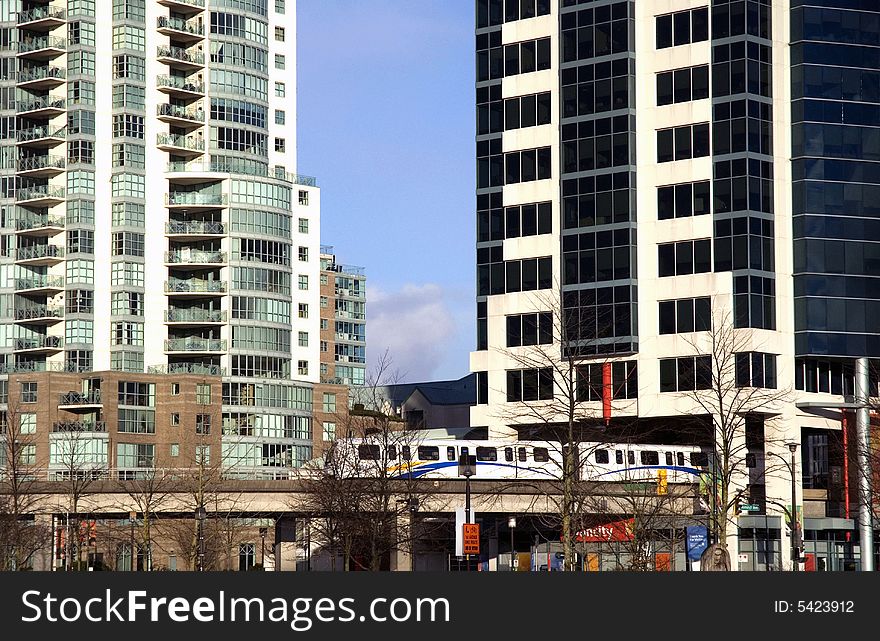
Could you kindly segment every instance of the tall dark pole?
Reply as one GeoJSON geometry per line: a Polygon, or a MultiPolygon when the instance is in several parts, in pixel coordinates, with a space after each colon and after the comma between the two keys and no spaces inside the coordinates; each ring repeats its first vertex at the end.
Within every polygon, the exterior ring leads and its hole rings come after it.
{"type": "MultiPolygon", "coordinates": [[[[464,476],[466,481],[466,495],[465,518],[465,524],[470,524],[470,513],[471,509],[470,490],[470,477],[474,475],[476,471],[476,458],[474,455],[462,454],[459,460],[459,472],[460,476],[464,476]]],[[[470,571],[470,554],[465,554],[467,571],[470,571]]]]}
{"type": "Polygon", "coordinates": [[[788,447],[791,453],[791,514],[790,518],[791,524],[791,549],[792,571],[798,571],[799,547],[800,547],[799,536],[799,527],[797,510],[796,491],[796,459],[795,454],[797,447],[797,443],[789,443],[788,447]]]}
{"type": "Polygon", "coordinates": [[[203,505],[199,505],[195,511],[195,515],[197,522],[197,537],[198,541],[197,558],[197,570],[200,572],[204,571],[204,557],[205,553],[203,524],[206,517],[206,511],[203,505]]]}
{"type": "Polygon", "coordinates": [[[136,555],[135,548],[134,529],[136,518],[136,512],[130,512],[130,571],[136,571],[136,555]]]}
{"type": "Polygon", "coordinates": [[[508,523],[510,531],[511,555],[510,570],[514,571],[515,556],[514,537],[514,529],[516,526],[516,517],[509,517],[508,523]]]}

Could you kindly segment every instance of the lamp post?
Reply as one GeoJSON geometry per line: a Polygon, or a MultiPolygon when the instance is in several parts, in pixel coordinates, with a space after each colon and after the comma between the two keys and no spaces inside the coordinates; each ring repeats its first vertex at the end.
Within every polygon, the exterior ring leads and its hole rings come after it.
{"type": "Polygon", "coordinates": [[[515,556],[514,539],[514,530],[517,524],[515,515],[508,518],[508,524],[510,531],[511,554],[510,571],[514,571],[515,556]]]}
{"type": "Polygon", "coordinates": [[[267,535],[268,529],[267,527],[260,527],[259,532],[261,539],[261,560],[260,562],[262,571],[265,571],[265,539],[267,535]]]}
{"type": "Polygon", "coordinates": [[[133,511],[129,513],[130,531],[130,571],[136,571],[136,558],[134,534],[134,529],[137,513],[133,511]]]}
{"type": "Polygon", "coordinates": [[[791,512],[790,516],[791,528],[791,549],[792,571],[798,571],[798,561],[800,557],[800,534],[797,511],[796,492],[796,458],[795,454],[798,446],[797,442],[791,442],[786,444],[791,454],[791,512]]]}
{"type": "MultiPolygon", "coordinates": [[[[464,477],[466,481],[466,494],[465,517],[465,523],[470,524],[471,507],[470,490],[470,477],[476,474],[476,455],[462,454],[459,459],[459,475],[464,477]]],[[[470,554],[465,555],[467,571],[470,571],[470,554]]]]}
{"type": "Polygon", "coordinates": [[[204,534],[203,529],[206,516],[206,511],[204,505],[199,505],[195,511],[195,517],[197,521],[197,528],[198,548],[197,553],[198,557],[197,562],[197,570],[200,572],[204,571],[204,556],[205,552],[204,545],[204,534]]]}

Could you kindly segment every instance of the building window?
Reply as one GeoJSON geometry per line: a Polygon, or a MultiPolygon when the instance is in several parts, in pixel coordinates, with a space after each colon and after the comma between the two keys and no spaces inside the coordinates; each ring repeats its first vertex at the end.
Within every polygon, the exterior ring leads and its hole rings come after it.
{"type": "Polygon", "coordinates": [[[773,389],[777,388],[776,375],[776,355],[757,352],[745,352],[735,354],[736,387],[751,387],[773,389]]]}
{"type": "Polygon", "coordinates": [[[513,315],[507,316],[507,347],[531,346],[541,344],[552,344],[552,329],[553,321],[551,312],[542,312],[533,314],[513,315]]]}
{"type": "Polygon", "coordinates": [[[300,347],[308,347],[309,341],[308,332],[299,331],[298,334],[298,343],[300,347]]]}
{"type": "Polygon", "coordinates": [[[320,373],[322,376],[326,376],[329,372],[329,368],[327,364],[325,363],[321,363],[320,366],[320,373]]]}
{"type": "Polygon", "coordinates": [[[285,55],[281,54],[275,54],[275,68],[283,71],[286,67],[286,59],[285,55]]]}
{"type": "Polygon", "coordinates": [[[196,414],[196,434],[203,435],[209,435],[211,428],[211,414],[201,414],[196,414]]]}
{"type": "Polygon", "coordinates": [[[286,88],[285,83],[281,82],[275,82],[275,96],[283,98],[286,96],[286,88]]]}
{"type": "Polygon", "coordinates": [[[303,376],[308,375],[308,361],[304,360],[298,360],[297,369],[298,375],[303,376]]]}
{"type": "Polygon", "coordinates": [[[276,26],[274,29],[274,34],[275,40],[281,42],[285,41],[285,28],[276,26]]]}
{"type": "Polygon", "coordinates": [[[708,29],[709,19],[707,6],[656,17],[656,48],[660,49],[708,40],[708,29]]]}
{"type": "Polygon", "coordinates": [[[285,153],[286,147],[286,142],[284,138],[274,138],[274,147],[276,152],[281,153],[285,153]]]}
{"type": "Polygon", "coordinates": [[[170,444],[170,456],[173,457],[178,457],[179,455],[179,444],[177,443],[174,443],[170,444]]]}
{"type": "Polygon", "coordinates": [[[323,395],[323,412],[328,413],[336,413],[336,393],[328,393],[324,392],[323,395]]]}
{"type": "Polygon", "coordinates": [[[275,124],[280,125],[284,125],[286,121],[286,113],[284,110],[280,110],[276,109],[274,113],[275,115],[275,124]]]}
{"type": "Polygon", "coordinates": [[[322,432],[324,441],[331,441],[335,440],[336,436],[336,422],[323,422],[323,427],[322,432]]]}
{"type": "Polygon", "coordinates": [[[329,298],[326,296],[321,296],[320,299],[320,307],[323,308],[327,308],[329,303],[329,298]]]}
{"type": "Polygon", "coordinates": [[[275,12],[280,14],[284,14],[285,12],[285,0],[275,0],[275,12]]]}
{"type": "Polygon", "coordinates": [[[657,74],[657,106],[709,98],[709,70],[708,65],[701,65],[657,74]]]}
{"type": "Polygon", "coordinates": [[[323,330],[328,330],[329,328],[329,323],[328,319],[321,319],[320,324],[320,329],[323,330]]]}
{"type": "Polygon", "coordinates": [[[210,384],[196,384],[196,403],[202,405],[210,405],[212,397],[210,384]]]}
{"type": "Polygon", "coordinates": [[[308,233],[309,229],[309,223],[308,219],[304,218],[298,218],[298,229],[300,233],[308,233]]]}
{"type": "Polygon", "coordinates": [[[658,273],[660,277],[706,273],[711,271],[711,241],[705,238],[704,240],[686,241],[658,245],[658,273]]]}
{"type": "Polygon", "coordinates": [[[677,392],[712,389],[712,373],[711,356],[707,355],[663,359],[660,360],[660,392],[677,392]]]}
{"type": "Polygon", "coordinates": [[[20,434],[35,434],[36,432],[37,417],[36,413],[21,413],[19,419],[19,430],[20,434]]]}
{"type": "Polygon", "coordinates": [[[657,193],[658,197],[658,220],[664,220],[708,214],[710,213],[710,190],[709,181],[699,181],[701,182],[687,183],[658,187],[657,193]]]}
{"type": "Polygon", "coordinates": [[[298,317],[302,319],[306,319],[309,317],[308,304],[306,303],[298,303],[298,317]]]}
{"type": "Polygon", "coordinates": [[[298,290],[308,290],[309,286],[309,282],[308,275],[304,275],[300,274],[298,277],[298,290]]]}
{"type": "Polygon", "coordinates": [[[298,260],[302,262],[307,262],[309,259],[309,252],[308,247],[300,246],[298,248],[298,260]]]}
{"type": "Polygon", "coordinates": [[[298,201],[300,205],[307,206],[309,203],[309,192],[306,190],[298,190],[298,201]]]}
{"type": "Polygon", "coordinates": [[[320,341],[320,351],[323,352],[327,352],[328,350],[328,343],[329,342],[321,340],[323,341],[320,341]]]}
{"type": "Polygon", "coordinates": [[[171,413],[170,416],[170,425],[173,427],[178,427],[180,424],[180,414],[178,413],[171,413]]]}
{"type": "Polygon", "coordinates": [[[196,464],[204,466],[210,465],[210,446],[206,445],[197,445],[196,448],[196,464]]]}
{"type": "Polygon", "coordinates": [[[707,122],[691,125],[686,125],[679,127],[657,130],[657,162],[662,163],[685,159],[704,157],[708,156],[710,152],[709,137],[709,126],[707,122]]]}
{"type": "Polygon", "coordinates": [[[543,400],[553,400],[553,368],[547,368],[514,370],[507,370],[507,402],[513,402],[543,400]]]}
{"type": "Polygon", "coordinates": [[[701,297],[664,301],[659,301],[659,333],[662,335],[666,334],[685,333],[711,330],[711,299],[707,297],[701,297]]]}
{"type": "Polygon", "coordinates": [[[255,543],[241,543],[239,546],[239,571],[247,571],[255,566],[255,543]]]}
{"type": "Polygon", "coordinates": [[[20,399],[22,403],[37,403],[37,397],[38,383],[34,381],[26,381],[21,383],[21,390],[20,399]]]}
{"type": "Polygon", "coordinates": [[[180,384],[178,383],[171,383],[171,387],[170,392],[172,396],[176,396],[180,394],[180,384]]]}

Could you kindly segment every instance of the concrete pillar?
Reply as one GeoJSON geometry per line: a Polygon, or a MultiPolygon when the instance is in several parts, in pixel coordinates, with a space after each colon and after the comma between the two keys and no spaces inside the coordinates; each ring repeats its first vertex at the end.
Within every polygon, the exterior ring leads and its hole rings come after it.
{"type": "Polygon", "coordinates": [[[390,567],[391,571],[411,571],[412,567],[412,558],[410,552],[411,541],[409,536],[410,526],[410,515],[407,513],[402,513],[397,515],[397,531],[404,534],[404,539],[391,554],[390,563],[390,567]]]}
{"type": "Polygon", "coordinates": [[[860,536],[861,566],[863,571],[874,571],[872,498],[871,477],[872,472],[870,443],[869,376],[869,364],[867,358],[858,358],[855,364],[855,399],[859,406],[856,412],[857,455],[859,459],[859,485],[858,489],[859,503],[859,526],[860,536]]]}

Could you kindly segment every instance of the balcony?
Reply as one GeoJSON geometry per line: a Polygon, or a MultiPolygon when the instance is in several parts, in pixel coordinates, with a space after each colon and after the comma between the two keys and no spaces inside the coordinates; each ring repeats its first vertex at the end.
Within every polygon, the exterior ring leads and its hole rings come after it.
{"type": "Polygon", "coordinates": [[[64,231],[65,227],[65,218],[62,216],[53,216],[43,215],[22,219],[18,219],[15,224],[16,234],[21,236],[36,237],[52,237],[64,231]]]}
{"type": "Polygon", "coordinates": [[[25,278],[19,278],[15,279],[15,291],[19,293],[35,294],[51,296],[61,293],[64,289],[64,278],[61,276],[41,276],[43,277],[25,278]]]}
{"type": "Polygon", "coordinates": [[[66,160],[63,156],[47,155],[37,155],[33,156],[23,156],[18,158],[17,165],[17,173],[23,176],[39,178],[47,178],[58,175],[64,171],[66,164],[66,160]]]}
{"type": "Polygon", "coordinates": [[[60,306],[35,305],[14,310],[14,321],[17,323],[39,325],[53,325],[63,320],[64,308],[60,306]]]}
{"type": "Polygon", "coordinates": [[[185,209],[192,211],[203,209],[213,209],[227,206],[227,198],[225,194],[213,194],[197,192],[171,192],[166,194],[165,201],[167,207],[171,209],[185,209]]]}
{"type": "Polygon", "coordinates": [[[20,116],[35,119],[48,119],[53,118],[64,113],[66,109],[66,99],[54,96],[46,96],[34,100],[18,102],[16,106],[16,113],[20,116]]]}
{"type": "Polygon", "coordinates": [[[165,341],[165,347],[164,351],[168,353],[173,352],[179,352],[192,353],[196,352],[203,353],[226,352],[227,340],[209,339],[194,337],[170,339],[165,341]]]}
{"type": "Polygon", "coordinates": [[[60,421],[54,422],[52,432],[106,432],[106,426],[105,421],[84,420],[80,421],[60,421]]]}
{"type": "Polygon", "coordinates": [[[63,339],[59,336],[42,336],[31,338],[19,338],[15,340],[15,350],[36,354],[38,353],[47,354],[57,353],[63,350],[63,339]]]}
{"type": "Polygon", "coordinates": [[[17,21],[19,28],[26,28],[32,31],[50,31],[64,24],[65,22],[65,9],[58,7],[46,6],[32,9],[28,11],[23,11],[18,13],[17,21]]]}
{"type": "Polygon", "coordinates": [[[49,148],[54,147],[65,142],[67,133],[66,126],[57,127],[53,126],[39,126],[31,128],[18,130],[16,134],[16,144],[20,146],[27,146],[33,148],[49,148]]]}
{"type": "Polygon", "coordinates": [[[203,82],[178,76],[166,75],[159,75],[157,78],[157,86],[158,90],[169,95],[185,99],[191,99],[203,97],[205,92],[205,88],[203,82]]]}
{"type": "Polygon", "coordinates": [[[165,282],[165,291],[167,295],[175,295],[181,297],[201,297],[207,295],[222,295],[226,293],[227,289],[227,285],[226,281],[216,281],[192,279],[175,279],[165,282]]]}
{"type": "Polygon", "coordinates": [[[204,10],[205,3],[204,0],[158,0],[158,4],[165,6],[177,13],[188,15],[200,12],[204,10]]]}
{"type": "Polygon", "coordinates": [[[161,103],[157,105],[157,116],[160,121],[175,125],[179,127],[196,127],[200,126],[204,123],[205,119],[204,111],[200,108],[194,109],[166,103],[161,103]]]}
{"type": "Polygon", "coordinates": [[[31,91],[46,90],[54,88],[64,84],[66,77],[66,69],[53,66],[41,66],[19,72],[17,82],[18,87],[31,91]]]}
{"type": "Polygon", "coordinates": [[[157,31],[177,42],[186,43],[191,43],[199,41],[204,38],[204,28],[202,24],[197,21],[192,19],[186,20],[180,18],[165,16],[159,16],[157,19],[157,31]]]}
{"type": "Polygon", "coordinates": [[[182,69],[188,71],[193,71],[204,67],[204,53],[200,51],[191,52],[184,48],[161,45],[157,47],[157,58],[159,62],[169,65],[170,67],[182,69]]]}
{"type": "Polygon", "coordinates": [[[70,412],[94,412],[100,410],[102,406],[101,389],[93,389],[86,393],[74,391],[68,392],[60,395],[58,409],[70,412]]]}
{"type": "Polygon", "coordinates": [[[170,363],[166,365],[148,366],[148,373],[155,374],[195,374],[213,376],[225,376],[226,372],[225,368],[209,363],[186,362],[180,363],[170,363]]]}
{"type": "Polygon", "coordinates": [[[39,266],[54,265],[63,261],[65,253],[64,247],[47,244],[40,244],[27,247],[21,247],[15,250],[15,262],[22,265],[39,266]]]}
{"type": "Polygon", "coordinates": [[[27,37],[18,43],[18,57],[33,60],[45,61],[53,59],[64,54],[67,48],[67,42],[64,38],[60,38],[52,36],[44,36],[42,37],[27,37]]]}
{"type": "Polygon", "coordinates": [[[178,156],[191,157],[202,155],[204,153],[205,143],[202,137],[178,135],[161,132],[157,136],[157,147],[162,150],[173,153],[178,156]]]}
{"type": "Polygon", "coordinates": [[[51,207],[64,202],[65,196],[65,191],[63,187],[51,185],[42,185],[18,189],[16,192],[16,203],[20,205],[32,207],[51,207]]]}
{"type": "Polygon", "coordinates": [[[208,265],[212,266],[225,263],[226,261],[226,252],[220,251],[209,251],[186,249],[171,251],[165,252],[165,264],[169,265],[178,264],[189,266],[204,265],[208,265]]]}
{"type": "Polygon", "coordinates": [[[179,309],[172,308],[165,311],[165,322],[169,324],[186,325],[199,325],[225,323],[227,319],[227,313],[223,310],[219,310],[195,308],[179,309]]]}
{"type": "Polygon", "coordinates": [[[222,222],[214,221],[169,221],[166,225],[166,234],[181,239],[190,239],[194,240],[208,238],[225,235],[226,231],[225,226],[222,222]]]}

